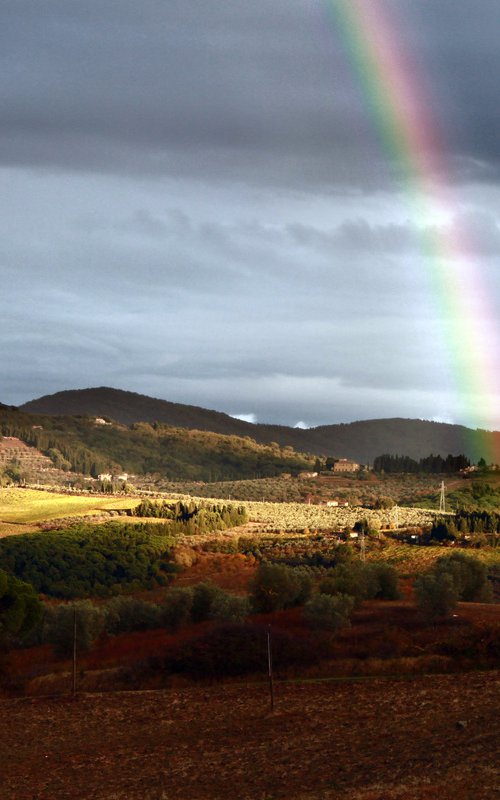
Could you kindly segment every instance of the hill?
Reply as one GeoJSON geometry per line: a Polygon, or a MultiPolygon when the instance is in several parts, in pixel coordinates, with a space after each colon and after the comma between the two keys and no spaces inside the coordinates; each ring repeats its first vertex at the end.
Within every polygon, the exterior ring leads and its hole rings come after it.
{"type": "Polygon", "coordinates": [[[281,447],[290,446],[298,451],[333,457],[347,457],[366,464],[382,453],[403,454],[415,459],[425,458],[430,453],[443,455],[464,453],[471,461],[476,462],[481,458],[500,460],[500,432],[488,432],[451,424],[398,418],[368,420],[320,426],[306,430],[277,425],[253,424],[235,419],[227,414],[194,406],[173,403],[131,392],[104,387],[90,389],[65,391],[42,397],[24,404],[19,409],[32,414],[64,416],[84,415],[106,417],[126,425],[138,422],[159,422],[175,427],[243,437],[249,436],[261,444],[278,443],[281,447]]]}
{"type": "Polygon", "coordinates": [[[176,427],[160,423],[136,422],[129,426],[120,423],[100,424],[95,418],[79,416],[47,416],[28,414],[18,410],[2,408],[0,412],[0,437],[16,437],[10,443],[20,440],[15,448],[1,445],[5,456],[3,463],[8,464],[9,451],[21,467],[31,468],[35,459],[25,458],[31,454],[40,460],[40,454],[48,456],[56,467],[96,477],[103,473],[157,474],[172,480],[225,480],[274,476],[286,472],[309,470],[314,466],[314,457],[295,452],[291,447],[258,443],[251,438],[176,427]]]}
{"type": "Polygon", "coordinates": [[[162,422],[174,427],[211,431],[215,433],[244,436],[253,434],[255,425],[237,420],[227,414],[194,406],[176,403],[154,398],[133,392],[104,387],[63,391],[33,400],[20,406],[19,410],[32,414],[56,416],[85,416],[100,417],[129,425],[136,422],[162,422]]]}

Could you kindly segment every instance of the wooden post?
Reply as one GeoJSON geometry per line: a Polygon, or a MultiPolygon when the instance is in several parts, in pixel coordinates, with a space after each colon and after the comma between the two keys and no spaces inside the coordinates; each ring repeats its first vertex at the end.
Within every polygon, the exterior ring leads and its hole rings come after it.
{"type": "Polygon", "coordinates": [[[274,711],[274,695],[273,676],[272,653],[272,644],[271,629],[271,625],[269,625],[267,635],[268,664],[269,689],[270,691],[270,699],[271,711],[274,711]]]}
{"type": "Polygon", "coordinates": [[[75,697],[76,695],[76,678],[77,656],[77,612],[75,606],[73,617],[73,660],[72,683],[72,696],[75,697]]]}

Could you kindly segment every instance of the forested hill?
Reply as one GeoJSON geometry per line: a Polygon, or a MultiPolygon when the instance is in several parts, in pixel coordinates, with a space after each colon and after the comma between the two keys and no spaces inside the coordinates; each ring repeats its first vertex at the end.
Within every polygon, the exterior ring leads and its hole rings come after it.
{"type": "Polygon", "coordinates": [[[19,407],[24,411],[37,414],[56,415],[84,415],[106,417],[128,425],[137,422],[160,422],[178,428],[185,428],[236,436],[248,436],[262,444],[275,442],[282,446],[291,446],[297,451],[326,456],[351,458],[361,463],[372,463],[375,457],[384,453],[405,455],[418,460],[432,453],[442,455],[463,453],[474,463],[483,457],[488,458],[493,449],[492,443],[496,445],[496,452],[500,453],[500,432],[474,431],[463,426],[434,422],[396,418],[359,421],[350,423],[328,425],[305,430],[276,425],[253,424],[237,420],[224,413],[187,405],[173,403],[122,390],[100,387],[100,388],[60,392],[34,400],[19,407]]]}
{"type": "Polygon", "coordinates": [[[267,445],[258,443],[248,437],[239,437],[170,426],[163,423],[136,422],[129,426],[119,423],[101,424],[89,416],[54,416],[29,414],[15,409],[3,407],[0,411],[0,436],[14,437],[35,448],[52,460],[55,466],[66,471],[71,470],[95,477],[102,473],[158,474],[171,480],[235,480],[279,475],[283,472],[294,472],[313,469],[316,457],[295,452],[291,447],[281,447],[276,443],[267,445]]]}
{"type": "Polygon", "coordinates": [[[170,426],[209,431],[216,433],[244,436],[248,435],[253,437],[255,426],[250,423],[237,420],[227,414],[194,406],[174,403],[131,392],[104,387],[64,391],[36,399],[22,405],[18,409],[28,413],[55,416],[90,416],[107,418],[128,425],[137,422],[163,422],[170,426]]]}

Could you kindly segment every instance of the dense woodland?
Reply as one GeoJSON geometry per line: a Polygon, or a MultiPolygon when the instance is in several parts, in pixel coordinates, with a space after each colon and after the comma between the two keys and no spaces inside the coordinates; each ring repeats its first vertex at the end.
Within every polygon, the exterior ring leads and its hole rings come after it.
{"type": "Polygon", "coordinates": [[[170,569],[169,554],[174,540],[167,525],[145,524],[135,526],[113,523],[101,526],[81,525],[55,532],[41,532],[7,537],[0,540],[0,569],[33,586],[36,592],[52,597],[65,598],[81,597],[90,595],[103,596],[152,587],[167,582],[170,569]]]}
{"type": "Polygon", "coordinates": [[[158,423],[134,423],[129,427],[119,424],[97,425],[94,419],[86,417],[37,417],[3,407],[0,411],[0,435],[17,437],[50,457],[56,467],[96,477],[100,474],[110,472],[115,474],[124,471],[134,474],[159,474],[166,478],[178,480],[225,480],[273,476],[285,472],[311,469],[315,461],[312,457],[294,451],[289,447],[280,448],[278,444],[260,445],[250,438],[224,435],[203,431],[174,428],[158,423]]]}

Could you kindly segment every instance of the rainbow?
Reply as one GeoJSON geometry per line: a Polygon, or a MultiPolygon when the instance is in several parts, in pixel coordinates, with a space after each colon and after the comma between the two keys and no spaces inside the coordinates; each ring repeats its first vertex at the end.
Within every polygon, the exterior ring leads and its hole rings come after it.
{"type": "MultiPolygon", "coordinates": [[[[500,396],[500,374],[498,334],[483,273],[467,232],[457,221],[458,202],[451,189],[453,183],[440,134],[438,122],[431,113],[432,104],[422,76],[407,52],[400,51],[401,23],[383,0],[324,0],[334,33],[345,52],[350,67],[354,72],[382,145],[388,155],[401,183],[411,216],[419,237],[422,259],[452,373],[460,415],[468,425],[485,431],[495,429],[496,402],[500,396]]],[[[484,435],[482,453],[487,461],[499,463],[500,452],[491,444],[493,437],[484,435]]],[[[482,432],[478,430],[473,433],[476,443],[482,432]]]]}

